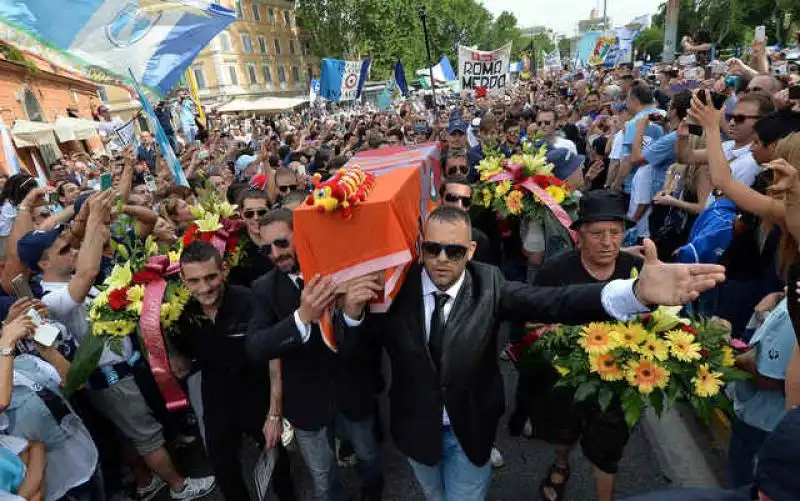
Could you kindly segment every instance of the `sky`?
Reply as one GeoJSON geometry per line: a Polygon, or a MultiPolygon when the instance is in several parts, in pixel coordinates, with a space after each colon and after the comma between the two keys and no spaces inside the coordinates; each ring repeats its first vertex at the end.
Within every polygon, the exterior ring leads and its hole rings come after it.
{"type": "MultiPolygon", "coordinates": [[[[577,34],[577,24],[579,20],[588,19],[592,8],[598,8],[602,16],[603,0],[483,0],[483,4],[493,15],[498,16],[504,10],[512,12],[518,18],[518,26],[527,27],[544,25],[552,29],[557,33],[571,36],[577,34]]],[[[607,0],[607,11],[610,19],[615,26],[624,25],[636,17],[645,14],[653,14],[664,0],[607,0]]]]}

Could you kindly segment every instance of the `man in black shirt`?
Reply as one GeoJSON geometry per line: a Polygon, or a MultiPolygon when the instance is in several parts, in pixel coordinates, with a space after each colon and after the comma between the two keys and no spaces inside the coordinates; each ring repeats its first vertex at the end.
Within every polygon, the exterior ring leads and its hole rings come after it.
{"type": "MultiPolygon", "coordinates": [[[[256,307],[249,288],[225,284],[226,270],[219,252],[209,243],[197,241],[184,248],[181,257],[181,280],[194,296],[187,305],[179,321],[179,335],[173,338],[173,344],[180,354],[171,356],[175,372],[186,374],[188,366],[187,359],[196,361],[202,374],[203,419],[206,431],[207,449],[217,480],[225,499],[246,501],[250,498],[241,474],[238,451],[242,434],[248,434],[262,446],[273,448],[280,444],[282,428],[282,381],[280,375],[280,361],[271,361],[269,365],[269,378],[262,364],[252,363],[245,350],[245,340],[249,321],[256,307]]],[[[280,451],[272,479],[275,492],[281,501],[296,500],[290,473],[288,457],[284,451],[280,451]]]]}
{"type": "MultiPolygon", "coordinates": [[[[473,193],[473,189],[465,175],[457,173],[447,177],[442,183],[440,189],[441,202],[443,206],[450,206],[468,212],[471,206],[473,193]]],[[[472,237],[477,245],[473,260],[490,264],[498,265],[499,264],[491,245],[489,238],[485,233],[473,225],[472,228],[472,237]]]]}
{"type": "Polygon", "coordinates": [[[269,199],[265,191],[255,190],[246,190],[238,198],[239,213],[246,225],[248,240],[244,246],[240,261],[230,272],[228,279],[229,284],[250,287],[251,283],[271,270],[274,266],[268,256],[264,253],[261,246],[259,220],[269,212],[269,199]]]}
{"type": "MultiPolygon", "coordinates": [[[[531,417],[540,436],[556,445],[556,458],[540,488],[542,499],[561,500],[569,475],[569,452],[579,438],[585,456],[593,463],[598,501],[612,501],[613,495],[614,479],[623,450],[628,438],[628,429],[619,401],[612,402],[611,406],[603,413],[596,404],[575,404],[573,389],[553,388],[559,376],[543,357],[532,371],[521,374],[517,394],[518,410],[531,417]]],[[[579,233],[580,247],[563,253],[546,261],[536,276],[535,286],[558,286],[597,283],[630,278],[633,269],[642,269],[643,259],[620,250],[627,223],[625,201],[620,193],[607,190],[597,190],[586,193],[580,201],[579,217],[571,227],[579,233]]]]}

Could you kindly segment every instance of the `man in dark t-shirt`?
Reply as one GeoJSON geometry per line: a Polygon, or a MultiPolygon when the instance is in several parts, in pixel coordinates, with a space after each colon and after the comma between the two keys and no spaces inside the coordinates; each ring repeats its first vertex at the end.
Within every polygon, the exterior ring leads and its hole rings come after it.
{"type": "MultiPolygon", "coordinates": [[[[611,501],[613,497],[614,479],[622,453],[628,439],[628,429],[619,400],[613,401],[606,411],[601,411],[596,403],[574,403],[574,390],[567,388],[554,388],[559,376],[547,359],[541,357],[537,362],[521,370],[517,393],[517,410],[510,424],[531,418],[536,435],[556,445],[556,458],[540,485],[541,499],[561,500],[570,473],[569,462],[570,450],[579,439],[585,456],[594,466],[597,497],[598,501],[611,501]]],[[[620,251],[627,223],[625,200],[619,192],[607,190],[597,190],[586,193],[580,202],[579,216],[571,228],[579,233],[580,247],[565,252],[545,261],[535,278],[535,286],[558,286],[605,282],[616,279],[629,279],[634,269],[639,270],[643,265],[642,258],[620,251]]]]}
{"type": "MultiPolygon", "coordinates": [[[[464,211],[470,211],[473,194],[473,189],[465,175],[456,173],[446,178],[442,183],[440,189],[441,205],[454,207],[464,211]]],[[[476,250],[472,259],[476,261],[495,265],[499,265],[499,261],[492,247],[488,236],[481,230],[473,225],[472,230],[472,238],[477,244],[476,250]]]]}

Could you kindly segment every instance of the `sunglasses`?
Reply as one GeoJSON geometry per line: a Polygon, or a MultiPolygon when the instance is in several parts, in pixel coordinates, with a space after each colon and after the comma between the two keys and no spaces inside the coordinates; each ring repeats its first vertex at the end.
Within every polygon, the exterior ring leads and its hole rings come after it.
{"type": "Polygon", "coordinates": [[[745,89],[747,93],[756,92],[760,92],[765,90],[759,87],[752,87],[752,88],[745,89]]]}
{"type": "Polygon", "coordinates": [[[538,121],[536,122],[539,127],[546,127],[551,125],[552,123],[552,121],[538,121]]]}
{"type": "Polygon", "coordinates": [[[446,176],[451,176],[457,173],[460,173],[464,175],[468,175],[469,171],[469,167],[465,165],[462,165],[458,166],[451,166],[446,169],[446,176]]]}
{"type": "Polygon", "coordinates": [[[456,194],[446,193],[444,196],[444,200],[449,203],[460,203],[463,208],[469,209],[471,205],[471,197],[467,197],[455,195],[456,194]]]}
{"type": "Polygon", "coordinates": [[[270,255],[272,252],[272,245],[279,249],[286,249],[289,247],[290,243],[288,239],[282,238],[284,239],[277,239],[270,243],[263,245],[262,248],[263,252],[267,255],[270,255]]]}
{"type": "Polygon", "coordinates": [[[69,253],[72,249],[72,247],[69,243],[58,250],[58,255],[65,255],[69,253]]]}
{"type": "Polygon", "coordinates": [[[243,212],[243,217],[246,219],[252,219],[256,214],[259,218],[264,216],[268,211],[267,209],[259,209],[255,210],[247,210],[243,212]]]}
{"type": "Polygon", "coordinates": [[[278,186],[278,190],[283,193],[287,193],[297,188],[297,185],[281,185],[283,186],[278,186]]]}
{"type": "Polygon", "coordinates": [[[732,114],[726,114],[725,116],[727,121],[733,120],[735,123],[740,124],[744,123],[746,120],[751,119],[757,120],[761,118],[760,116],[756,115],[732,114]]]}
{"type": "Polygon", "coordinates": [[[455,244],[443,244],[436,242],[426,241],[422,243],[422,249],[425,254],[426,255],[431,258],[436,258],[440,256],[443,251],[447,259],[453,261],[461,261],[466,255],[468,250],[466,246],[455,244]]]}

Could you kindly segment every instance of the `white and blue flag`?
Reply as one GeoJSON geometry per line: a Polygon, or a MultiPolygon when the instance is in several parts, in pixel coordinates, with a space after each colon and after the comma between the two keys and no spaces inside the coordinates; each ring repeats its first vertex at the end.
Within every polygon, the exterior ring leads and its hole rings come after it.
{"type": "Polygon", "coordinates": [[[126,78],[130,73],[142,84],[163,93],[168,91],[181,77],[184,71],[211,39],[237,18],[234,12],[219,5],[200,0],[58,0],[0,0],[0,21],[25,32],[45,44],[67,55],[87,72],[95,67],[126,78]]]}
{"type": "Polygon", "coordinates": [[[360,61],[349,61],[334,59],[323,59],[320,80],[320,96],[330,101],[349,101],[359,99],[368,74],[371,61],[370,57],[360,61]]]}

